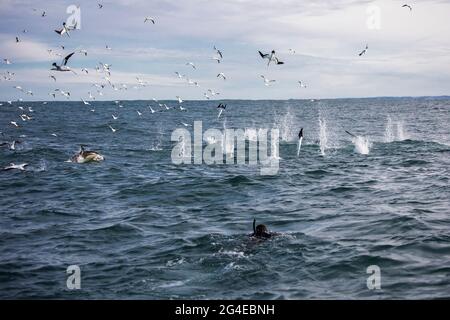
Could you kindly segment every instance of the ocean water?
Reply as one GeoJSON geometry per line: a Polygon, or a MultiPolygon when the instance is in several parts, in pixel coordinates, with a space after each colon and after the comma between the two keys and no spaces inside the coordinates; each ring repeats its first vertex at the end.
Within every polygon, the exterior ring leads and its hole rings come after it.
{"type": "MultiPolygon", "coordinates": [[[[450,191],[449,187],[450,141],[450,98],[375,98],[369,99],[258,101],[222,101],[229,105],[219,120],[215,101],[187,101],[182,104],[188,111],[166,110],[152,101],[122,101],[123,108],[112,102],[93,102],[90,107],[78,102],[15,102],[0,106],[1,141],[21,140],[15,151],[0,147],[0,166],[25,162],[30,163],[26,172],[0,170],[0,298],[104,299],[310,299],[450,298],[450,191]],[[280,128],[279,173],[272,176],[262,176],[258,167],[243,165],[174,165],[171,160],[171,132],[201,119],[204,128],[280,128]],[[102,153],[106,161],[96,164],[74,164],[67,161],[82,144],[102,153]],[[249,238],[254,217],[280,235],[266,241],[256,241],[249,238]],[[66,268],[77,264],[81,270],[81,290],[68,290],[66,268]],[[367,267],[377,265],[381,272],[381,290],[368,290],[367,267]],[[297,132],[304,127],[303,145],[297,158],[297,132]],[[20,119],[20,105],[34,119],[24,122],[20,119]],[[18,121],[19,129],[10,125],[9,121],[18,121]],[[160,111],[152,114],[147,106],[160,111]],[[118,129],[114,134],[107,125],[118,129]],[[345,134],[346,129],[357,137],[345,134]]],[[[171,107],[178,107],[178,101],[162,101],[171,107]]]]}

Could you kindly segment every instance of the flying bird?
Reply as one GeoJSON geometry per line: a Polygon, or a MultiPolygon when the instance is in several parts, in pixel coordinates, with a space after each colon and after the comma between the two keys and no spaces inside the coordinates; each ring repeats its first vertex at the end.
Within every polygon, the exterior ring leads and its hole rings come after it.
{"type": "Polygon", "coordinates": [[[221,60],[223,58],[223,54],[222,53],[219,49],[218,50],[214,44],[213,49],[215,50],[217,54],[220,58],[221,60]]]}
{"type": "Polygon", "coordinates": [[[359,56],[361,56],[365,54],[366,54],[366,53],[368,49],[368,44],[367,44],[364,50],[359,53],[359,56]]]}
{"type": "Polygon", "coordinates": [[[68,60],[76,53],[74,52],[71,53],[65,57],[64,58],[61,64],[62,65],[57,65],[55,62],[51,65],[54,67],[49,70],[65,72],[66,71],[70,71],[76,74],[69,66],[68,68],[67,64],[68,60]]]}
{"type": "Polygon", "coordinates": [[[155,22],[154,18],[150,17],[145,17],[144,22],[145,23],[148,21],[152,22],[152,24],[155,24],[155,22]]]}
{"type": "Polygon", "coordinates": [[[50,79],[51,77],[56,83],[56,77],[53,75],[49,75],[50,79]]]}
{"type": "Polygon", "coordinates": [[[188,65],[192,66],[193,69],[196,69],[196,67],[194,63],[193,62],[189,62],[185,64],[188,65]]]}
{"type": "Polygon", "coordinates": [[[299,84],[301,88],[306,88],[307,87],[302,81],[298,81],[299,84]]]}
{"type": "Polygon", "coordinates": [[[284,62],[280,61],[275,55],[275,50],[272,50],[270,54],[265,54],[260,51],[258,51],[261,57],[261,58],[266,59],[268,59],[267,67],[270,63],[273,62],[277,65],[284,64],[284,62]]]}
{"type": "Polygon", "coordinates": [[[412,10],[412,6],[408,5],[409,4],[405,4],[401,7],[404,8],[402,7],[409,8],[411,12],[412,10]]]}
{"type": "Polygon", "coordinates": [[[98,3],[98,8],[101,9],[103,8],[103,4],[98,3]]]}
{"type": "Polygon", "coordinates": [[[218,77],[222,77],[224,81],[225,79],[226,81],[226,77],[223,72],[220,73],[216,76],[218,77]]]}
{"type": "Polygon", "coordinates": [[[64,21],[62,29],[59,30],[55,29],[54,31],[60,35],[60,36],[64,36],[62,35],[67,34],[68,37],[70,37],[70,32],[68,31],[76,29],[74,28],[76,27],[71,27],[67,26],[67,25],[64,21]]]}
{"type": "Polygon", "coordinates": [[[263,78],[264,82],[265,87],[266,86],[270,86],[270,84],[276,82],[276,80],[271,80],[267,79],[264,75],[259,76],[262,78],[263,78]]]}

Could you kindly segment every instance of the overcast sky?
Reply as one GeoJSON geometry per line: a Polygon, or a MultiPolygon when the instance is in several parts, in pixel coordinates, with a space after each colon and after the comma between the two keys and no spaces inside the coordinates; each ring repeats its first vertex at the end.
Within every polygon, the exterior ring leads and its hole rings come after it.
{"type": "Polygon", "coordinates": [[[88,99],[89,91],[99,100],[152,99],[173,99],[177,96],[187,99],[203,100],[208,87],[221,93],[214,98],[231,99],[268,99],[446,95],[450,94],[450,0],[421,0],[407,1],[414,9],[402,8],[405,1],[329,0],[314,1],[298,0],[130,0],[102,1],[103,8],[99,9],[95,1],[27,0],[0,0],[0,59],[10,59],[12,65],[0,64],[0,100],[52,100],[48,93],[57,88],[71,92],[71,100],[88,99]],[[79,5],[81,10],[81,29],[72,32],[70,37],[62,37],[54,32],[69,16],[65,9],[72,4],[79,5]],[[97,73],[94,68],[101,62],[111,64],[111,81],[117,85],[125,83],[129,90],[115,91],[108,85],[103,91],[103,96],[99,96],[93,83],[105,83],[104,73],[97,73]],[[50,72],[51,63],[62,61],[54,52],[65,55],[76,49],[87,49],[88,55],[76,53],[68,63],[79,74],[50,72]],[[273,49],[285,64],[267,67],[257,51],[268,52],[273,49]],[[198,82],[200,87],[189,85],[175,75],[175,70],[198,82]],[[213,44],[223,52],[223,61],[219,64],[211,59],[214,55],[213,44]],[[149,82],[148,86],[136,89],[137,77],[149,82]],[[31,96],[14,89],[16,84],[35,93],[31,96]],[[267,88],[260,75],[277,81],[267,88]],[[145,16],[155,17],[156,24],[144,23],[145,16]],[[4,80],[7,71],[16,73],[10,82],[4,80]],[[368,43],[369,47],[367,54],[359,58],[358,54],[368,43]],[[216,77],[219,72],[224,72],[227,77],[226,81],[216,77]],[[307,88],[299,88],[298,79],[306,83],[307,88]],[[185,64],[191,61],[197,65],[196,70],[185,64]],[[89,70],[88,76],[80,71],[83,67],[89,70]],[[50,77],[51,73],[57,77],[56,83],[50,77]],[[41,11],[46,11],[46,17],[41,17],[41,11]],[[16,35],[22,40],[16,44],[16,35]],[[106,44],[113,50],[105,50],[106,44]],[[50,55],[47,49],[54,49],[50,55]],[[295,55],[288,50],[295,49],[295,55]]]}

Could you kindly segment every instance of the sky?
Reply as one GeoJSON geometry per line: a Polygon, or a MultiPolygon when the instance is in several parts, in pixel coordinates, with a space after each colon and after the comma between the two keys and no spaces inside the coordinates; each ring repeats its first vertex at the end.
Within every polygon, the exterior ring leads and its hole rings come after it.
{"type": "MultiPolygon", "coordinates": [[[[71,92],[70,100],[90,100],[88,92],[97,100],[174,100],[178,95],[184,100],[205,100],[204,94],[209,88],[220,93],[210,99],[314,99],[386,96],[434,96],[450,94],[450,0],[422,0],[406,1],[414,9],[402,8],[405,1],[333,0],[310,1],[306,0],[113,0],[96,1],[28,0],[0,0],[0,58],[11,60],[10,65],[0,62],[0,100],[54,100],[49,94],[58,89],[71,92]],[[71,5],[80,6],[80,29],[71,32],[70,37],[58,35],[55,31],[70,17],[66,8],[71,5]],[[76,52],[67,64],[78,73],[49,71],[53,62],[60,63],[62,56],[76,52]],[[100,61],[111,65],[110,81],[118,88],[124,83],[128,89],[114,90],[105,78],[106,74],[95,70],[100,61]],[[283,65],[269,65],[259,56],[258,50],[265,52],[275,50],[283,65]],[[213,46],[221,50],[223,57],[220,65],[211,58],[216,55],[213,46]],[[178,78],[175,71],[199,83],[198,87],[178,78]],[[266,87],[261,75],[277,81],[266,87]],[[17,90],[14,85],[32,91],[33,95],[17,90]],[[93,83],[106,85],[99,93],[93,83]],[[155,18],[155,24],[144,22],[145,17],[155,18]],[[358,56],[367,44],[369,48],[366,54],[358,56]],[[226,80],[216,77],[221,71],[226,75],[226,80]],[[136,77],[149,84],[143,86],[138,84],[136,77]],[[88,51],[87,57],[78,51],[83,49],[88,51]],[[15,74],[5,81],[8,71],[15,74]],[[299,80],[306,84],[306,88],[299,87],[299,80]],[[185,63],[194,62],[196,70],[185,63]],[[80,72],[85,67],[89,73],[80,72]],[[56,83],[49,75],[56,76],[56,83]],[[104,6],[100,10],[97,1],[104,6]],[[16,35],[21,41],[16,43],[16,35]]],[[[64,100],[65,96],[57,95],[56,100],[64,100]]]]}

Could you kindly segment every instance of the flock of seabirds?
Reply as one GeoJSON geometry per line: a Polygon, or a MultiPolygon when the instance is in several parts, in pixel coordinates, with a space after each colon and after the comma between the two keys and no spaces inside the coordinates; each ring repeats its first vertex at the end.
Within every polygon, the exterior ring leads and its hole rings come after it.
{"type": "MultiPolygon", "coordinates": [[[[53,53],[53,49],[48,49],[48,54],[54,54],[63,58],[61,63],[52,63],[50,70],[56,72],[71,72],[76,74],[78,73],[69,66],[69,60],[77,53],[87,56],[89,51],[81,49],[70,53],[63,57],[60,53],[53,53]]],[[[69,161],[75,163],[101,162],[106,158],[98,152],[88,150],[82,145],[77,153],[73,155],[69,161]]],[[[106,74],[104,80],[115,90],[127,90],[127,84],[121,84],[119,87],[111,82],[111,65],[100,62],[96,67],[97,72],[106,74]]],[[[268,228],[262,224],[256,225],[256,219],[253,222],[253,232],[250,236],[263,239],[267,239],[277,234],[269,231],[268,228]]],[[[263,60],[267,60],[267,68],[271,63],[274,65],[281,65],[285,63],[278,58],[274,49],[266,53],[258,51],[259,55],[263,60]]],[[[65,36],[70,37],[70,33],[77,30],[76,23],[69,27],[64,21],[61,28],[54,30],[60,37],[65,36]]],[[[30,107],[26,110],[23,106],[18,106],[19,110],[24,113],[20,114],[21,121],[29,121],[33,119],[29,114],[35,111],[30,107]]],[[[27,163],[22,163],[18,164],[10,163],[11,164],[3,168],[3,171],[13,170],[26,171],[27,163]]],[[[18,140],[0,142],[0,147],[6,147],[10,150],[16,150],[16,145],[22,143],[18,140]]],[[[223,57],[222,51],[215,46],[212,46],[215,54],[211,59],[220,64],[223,57]]],[[[69,99],[71,93],[58,89],[48,94],[54,98],[59,94],[69,99]]],[[[191,80],[185,75],[175,72],[178,78],[186,80],[189,85],[199,86],[198,82],[191,80]]],[[[173,109],[164,104],[158,103],[157,99],[153,99],[163,109],[156,111],[149,105],[150,113],[173,109]]],[[[2,81],[12,81],[15,74],[6,70],[6,74],[2,75],[2,81]]],[[[207,99],[220,94],[212,89],[208,89],[203,95],[207,99]]],[[[298,134],[298,149],[297,154],[299,153],[303,137],[303,128],[301,128],[298,134]]],[[[218,119],[226,109],[227,105],[221,103],[217,106],[218,112],[218,119]]],[[[105,88],[107,84],[101,84],[93,83],[99,95],[103,95],[101,89],[105,88]]],[[[277,81],[261,75],[265,86],[268,86],[277,81]]],[[[14,86],[14,88],[33,97],[33,92],[27,89],[27,91],[20,86],[14,86]]],[[[138,77],[135,77],[139,85],[134,88],[145,87],[148,83],[138,77]]],[[[144,17],[144,23],[156,24],[156,19],[152,17],[144,17]]],[[[187,111],[182,105],[183,101],[180,96],[176,96],[181,111],[187,111]]],[[[357,54],[363,57],[368,51],[369,48],[368,43],[363,50],[357,54]]],[[[47,17],[47,12],[43,10],[33,9],[34,12],[38,12],[43,17],[47,17]]],[[[12,61],[4,57],[3,64],[8,65],[12,65],[12,61]]],[[[10,125],[20,129],[20,125],[15,121],[10,121],[10,125]]],[[[222,72],[217,74],[217,78],[227,79],[226,75],[222,72]]],[[[300,88],[307,88],[306,84],[302,81],[298,81],[300,88]]],[[[406,8],[412,11],[413,7],[405,3],[401,8],[406,8]]],[[[196,69],[196,65],[192,62],[186,62],[186,65],[196,69]]],[[[56,83],[57,79],[54,74],[50,74],[49,77],[56,83]]],[[[118,130],[108,124],[109,129],[114,133],[118,130]]],[[[81,98],[81,102],[85,105],[90,105],[89,101],[87,101],[81,98]]],[[[20,36],[15,36],[15,43],[21,42],[20,36]]],[[[89,99],[96,100],[91,92],[88,92],[89,99]]],[[[88,74],[89,72],[86,68],[82,68],[81,72],[88,74]]],[[[103,9],[103,4],[97,3],[98,9],[103,9]]],[[[295,54],[295,49],[289,49],[290,54],[295,54]]],[[[117,120],[118,116],[112,114],[112,119],[117,120]]],[[[13,105],[13,101],[6,101],[9,105],[13,105]]],[[[106,44],[106,50],[113,50],[106,44]]],[[[114,102],[123,108],[119,101],[114,102]]],[[[346,131],[346,133],[354,137],[352,133],[346,131]]],[[[29,32],[25,28],[22,33],[29,32]]],[[[0,136],[4,136],[4,132],[0,132],[0,136]]],[[[137,111],[138,115],[141,116],[141,112],[137,111]]],[[[64,50],[65,46],[59,46],[64,50]]],[[[18,99],[19,103],[24,100],[18,99]]],[[[182,123],[183,125],[188,126],[188,124],[182,123]]],[[[4,104],[0,102],[0,107],[4,104]]],[[[51,134],[56,137],[56,133],[51,134]]],[[[94,112],[95,108],[90,110],[94,112]]]]}

